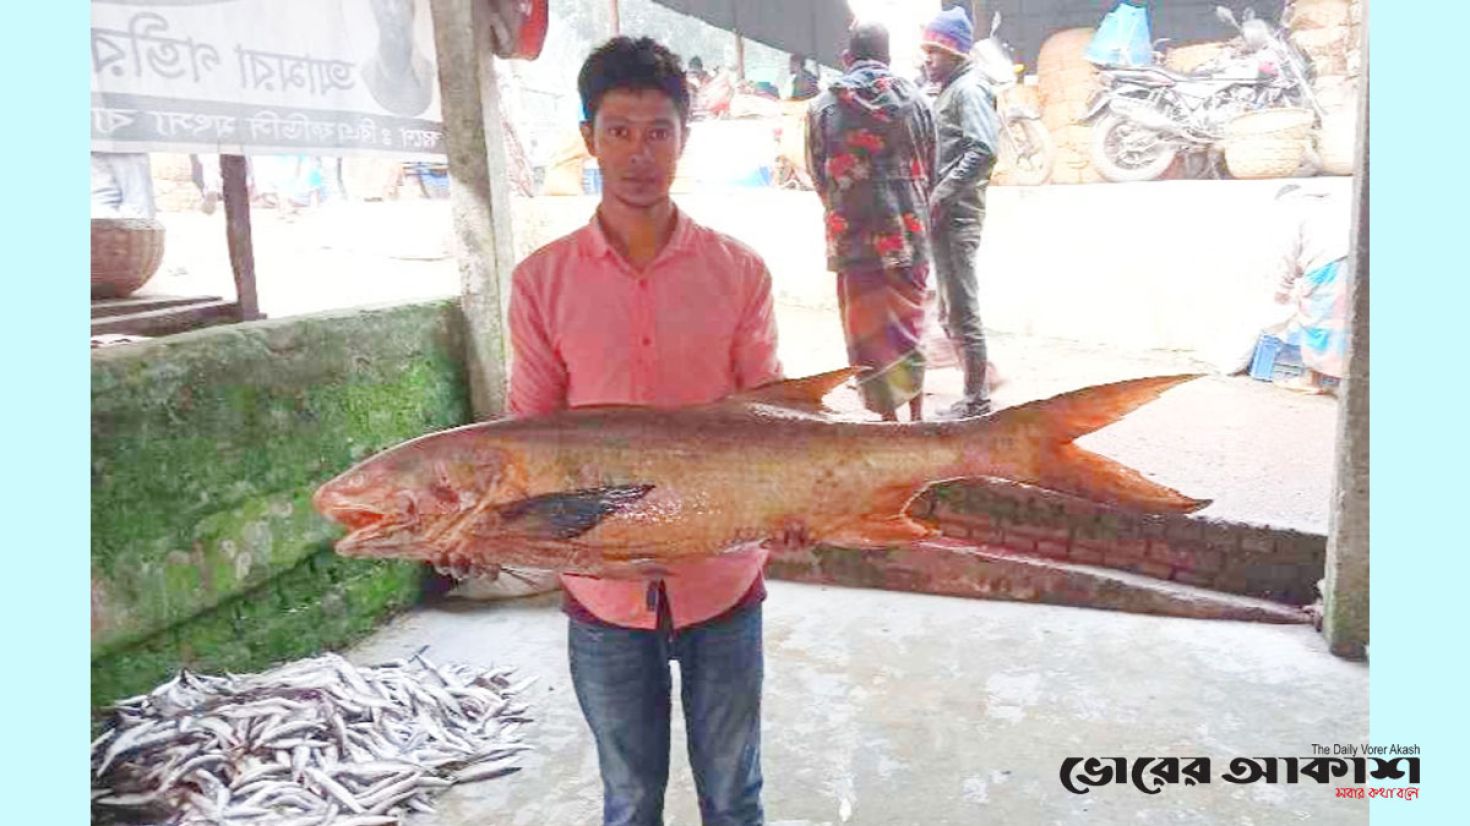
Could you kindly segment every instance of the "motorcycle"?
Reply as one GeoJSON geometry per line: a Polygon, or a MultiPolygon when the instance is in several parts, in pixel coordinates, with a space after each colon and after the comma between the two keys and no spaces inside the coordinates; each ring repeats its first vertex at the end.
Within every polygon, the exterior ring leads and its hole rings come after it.
{"type": "Polygon", "coordinates": [[[1024,67],[1016,63],[1012,48],[997,36],[1002,16],[998,12],[993,15],[989,36],[972,47],[971,57],[978,72],[989,87],[996,102],[1000,123],[997,163],[1011,168],[1013,182],[1020,185],[1040,185],[1050,178],[1056,154],[1055,144],[1038,111],[1034,107],[1012,102],[1012,91],[1019,86],[1024,67]]]}
{"type": "Polygon", "coordinates": [[[1216,16],[1240,32],[1234,46],[1225,55],[1191,73],[1182,75],[1157,65],[1134,67],[1099,66],[1100,89],[1094,94],[1080,122],[1093,124],[1091,160],[1103,177],[1114,182],[1154,180],[1165,172],[1177,156],[1183,153],[1190,178],[1217,167],[1228,123],[1247,112],[1273,108],[1307,108],[1319,118],[1324,114],[1311,89],[1311,76],[1308,62],[1279,26],[1272,27],[1247,8],[1240,23],[1228,8],[1216,7],[1216,16]]]}

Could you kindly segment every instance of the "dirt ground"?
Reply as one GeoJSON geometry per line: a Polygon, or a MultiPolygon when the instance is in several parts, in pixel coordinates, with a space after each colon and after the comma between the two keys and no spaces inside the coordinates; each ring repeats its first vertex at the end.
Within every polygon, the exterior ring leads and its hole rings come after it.
{"type": "MultiPolygon", "coordinates": [[[[1306,397],[1245,377],[1211,376],[1176,390],[1118,424],[1083,439],[1081,444],[1130,464],[1159,481],[1215,503],[1202,515],[1325,534],[1336,429],[1336,401],[1329,397],[1306,397]]],[[[260,307],[274,318],[360,306],[449,297],[459,291],[459,275],[451,254],[449,202],[418,199],[392,202],[344,202],[288,213],[256,208],[252,216],[260,307]]],[[[743,193],[739,198],[681,197],[681,204],[698,219],[752,244],[772,269],[783,365],[787,375],[798,376],[845,366],[847,359],[832,284],[821,258],[820,233],[799,220],[772,220],[789,207],[791,193],[743,193]]],[[[1127,349],[1087,342],[990,332],[991,357],[1001,381],[993,395],[1001,408],[1089,385],[1138,376],[1209,370],[1191,354],[1178,351],[1127,349]]],[[[141,294],[234,296],[221,215],[191,211],[160,214],[169,231],[163,265],[141,294]]],[[[518,257],[587,221],[595,204],[590,198],[545,198],[516,201],[515,242],[518,257]]],[[[954,366],[935,366],[926,377],[926,411],[937,411],[959,399],[963,376],[954,366]]],[[[845,415],[865,416],[855,391],[843,388],[831,401],[845,415]]]]}

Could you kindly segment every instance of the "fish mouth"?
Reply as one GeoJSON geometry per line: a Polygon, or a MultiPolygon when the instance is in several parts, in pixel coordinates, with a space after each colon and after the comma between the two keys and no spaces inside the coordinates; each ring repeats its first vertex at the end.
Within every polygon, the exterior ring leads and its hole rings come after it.
{"type": "Polygon", "coordinates": [[[352,530],[335,544],[335,548],[338,553],[349,556],[385,556],[401,550],[399,544],[391,541],[395,531],[400,525],[384,519],[379,521],[375,521],[352,530]]]}
{"type": "Polygon", "coordinates": [[[376,510],[363,507],[343,507],[335,510],[329,514],[330,518],[347,528],[351,533],[357,533],[365,529],[380,525],[388,519],[388,515],[376,510]]]}
{"type": "Polygon", "coordinates": [[[339,505],[326,510],[323,515],[347,529],[348,533],[336,543],[337,551],[346,555],[363,556],[373,555],[374,548],[384,544],[383,540],[392,534],[399,524],[391,515],[370,507],[355,505],[339,505]]]}

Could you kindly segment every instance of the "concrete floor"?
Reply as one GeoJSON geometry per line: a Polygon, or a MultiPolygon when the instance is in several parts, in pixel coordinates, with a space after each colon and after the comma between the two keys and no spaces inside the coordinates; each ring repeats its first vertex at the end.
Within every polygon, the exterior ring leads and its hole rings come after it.
{"type": "MultiPolygon", "coordinates": [[[[1322,638],[1308,627],[1172,619],[1087,610],[773,582],[766,605],[765,802],[770,826],[833,824],[971,824],[1158,823],[1199,824],[1367,823],[1367,805],[1334,799],[1331,785],[1233,785],[1219,780],[1234,756],[1307,756],[1313,743],[1362,743],[1368,736],[1368,668],[1327,654],[1322,638]],[[1067,756],[1168,756],[1212,758],[1214,782],[1207,786],[1172,786],[1150,797],[1129,786],[1105,786],[1079,797],[1061,788],[1058,769],[1067,756]]],[[[405,655],[427,644],[431,659],[511,665],[540,679],[528,692],[536,722],[525,733],[536,746],[517,775],[451,790],[438,800],[438,813],[411,824],[501,824],[505,826],[572,826],[599,823],[600,789],[593,744],[577,709],[567,673],[565,623],[556,594],[500,603],[444,603],[407,613],[348,653],[355,662],[370,663],[405,655]]],[[[669,826],[698,823],[697,808],[676,711],[675,754],[666,813],[669,826]]]]}

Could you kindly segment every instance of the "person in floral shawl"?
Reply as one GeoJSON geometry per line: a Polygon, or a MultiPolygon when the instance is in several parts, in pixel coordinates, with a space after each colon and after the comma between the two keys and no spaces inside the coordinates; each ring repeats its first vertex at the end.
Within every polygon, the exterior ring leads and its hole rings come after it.
{"type": "Polygon", "coordinates": [[[852,29],[844,59],[845,73],[809,105],[807,120],[807,162],[814,186],[826,209],[827,267],[836,273],[839,302],[851,365],[871,368],[858,380],[865,406],[890,421],[897,421],[897,410],[907,403],[912,421],[922,419],[922,391],[925,363],[920,345],[930,258],[928,201],[936,162],[936,122],[926,98],[914,83],[891,72],[888,31],[876,23],[859,23],[852,29]]]}

